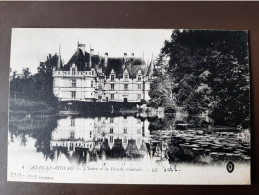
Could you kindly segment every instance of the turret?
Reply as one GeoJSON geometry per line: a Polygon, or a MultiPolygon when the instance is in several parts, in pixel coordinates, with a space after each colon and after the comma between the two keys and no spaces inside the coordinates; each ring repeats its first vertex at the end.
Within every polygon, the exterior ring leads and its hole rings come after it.
{"type": "Polygon", "coordinates": [[[85,44],[79,44],[78,42],[78,50],[79,48],[82,52],[84,56],[85,54],[85,44]]]}
{"type": "Polygon", "coordinates": [[[92,66],[92,58],[94,51],[94,49],[90,49],[90,53],[89,62],[89,68],[93,67],[92,66]]]}

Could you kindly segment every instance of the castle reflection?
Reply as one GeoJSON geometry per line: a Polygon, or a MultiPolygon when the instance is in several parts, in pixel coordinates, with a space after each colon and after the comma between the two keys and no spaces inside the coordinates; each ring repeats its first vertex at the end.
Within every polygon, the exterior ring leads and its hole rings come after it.
{"type": "Polygon", "coordinates": [[[52,133],[51,137],[50,146],[51,153],[55,154],[53,159],[58,160],[61,153],[65,154],[69,161],[84,163],[91,161],[95,161],[103,159],[122,158],[134,159],[141,158],[150,153],[149,130],[148,131],[149,123],[147,120],[133,117],[133,116],[121,116],[117,117],[99,117],[91,118],[69,117],[58,119],[57,126],[52,133]]]}

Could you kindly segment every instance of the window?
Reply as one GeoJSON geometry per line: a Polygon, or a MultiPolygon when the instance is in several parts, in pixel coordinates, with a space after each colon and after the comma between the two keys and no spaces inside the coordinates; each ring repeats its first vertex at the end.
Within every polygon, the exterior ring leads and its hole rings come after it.
{"type": "Polygon", "coordinates": [[[127,133],[127,129],[128,128],[124,127],[124,133],[127,133]]]}
{"type": "Polygon", "coordinates": [[[138,81],[141,81],[142,77],[141,75],[138,75],[137,79],[138,77],[138,81]]]}
{"type": "Polygon", "coordinates": [[[114,121],[112,117],[110,119],[110,123],[113,123],[114,121]]]}
{"type": "Polygon", "coordinates": [[[75,126],[75,119],[73,117],[71,120],[71,126],[75,126]]]}
{"type": "Polygon", "coordinates": [[[72,81],[72,87],[76,87],[76,80],[74,78],[72,81]]]}
{"type": "Polygon", "coordinates": [[[127,143],[127,139],[126,136],[123,140],[123,143],[127,143]]]}
{"type": "Polygon", "coordinates": [[[90,131],[90,139],[92,136],[92,131],[90,131]]]}
{"type": "Polygon", "coordinates": [[[110,136],[110,142],[113,142],[113,136],[110,136]]]}
{"type": "Polygon", "coordinates": [[[72,75],[75,75],[75,68],[72,68],[72,75]]]}
{"type": "Polygon", "coordinates": [[[129,75],[127,74],[125,74],[124,77],[125,80],[128,80],[129,79],[129,75]]]}
{"type": "Polygon", "coordinates": [[[71,94],[72,98],[75,98],[76,96],[76,92],[74,91],[73,90],[71,94]]]}
{"type": "Polygon", "coordinates": [[[74,139],[74,131],[71,131],[70,134],[70,138],[73,139],[74,139]]]}
{"type": "Polygon", "coordinates": [[[141,98],[141,94],[138,94],[137,97],[139,101],[141,98]]]}
{"type": "Polygon", "coordinates": [[[92,75],[94,75],[94,71],[92,71],[92,75]]]}
{"type": "Polygon", "coordinates": [[[128,90],[128,84],[124,84],[124,90],[128,90]]]}
{"type": "Polygon", "coordinates": [[[138,84],[138,90],[141,90],[141,84],[138,84]]]}
{"type": "Polygon", "coordinates": [[[111,100],[114,100],[114,94],[111,94],[111,100]]]}
{"type": "Polygon", "coordinates": [[[111,75],[111,81],[114,81],[115,75],[111,75]]]}
{"type": "Polygon", "coordinates": [[[72,68],[72,75],[75,75],[75,68],[72,68]]]}
{"type": "Polygon", "coordinates": [[[113,127],[110,128],[110,133],[113,133],[113,127]]]}
{"type": "Polygon", "coordinates": [[[114,84],[111,84],[111,90],[114,90],[114,84]]]}
{"type": "Polygon", "coordinates": [[[93,87],[93,81],[91,81],[91,87],[93,87]]]}

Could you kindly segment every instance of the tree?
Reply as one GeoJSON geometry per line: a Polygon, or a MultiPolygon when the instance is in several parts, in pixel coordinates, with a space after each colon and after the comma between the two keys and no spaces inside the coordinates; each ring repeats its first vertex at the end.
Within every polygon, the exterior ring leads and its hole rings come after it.
{"type": "Polygon", "coordinates": [[[24,68],[22,71],[23,75],[22,73],[22,77],[26,80],[29,79],[30,75],[31,77],[31,73],[29,69],[30,68],[24,68]]]}
{"type": "Polygon", "coordinates": [[[167,111],[172,110],[175,104],[172,95],[172,84],[173,84],[172,80],[170,76],[166,74],[164,76],[163,73],[159,70],[161,69],[156,69],[153,74],[154,78],[152,82],[151,83],[150,88],[149,95],[151,99],[149,103],[150,106],[157,108],[161,106],[166,108],[167,111]]]}
{"type": "Polygon", "coordinates": [[[53,68],[57,63],[58,57],[56,54],[53,56],[49,54],[46,61],[44,62],[40,62],[40,64],[38,68],[38,72],[34,75],[31,75],[29,68],[24,68],[21,75],[17,75],[17,71],[12,72],[12,79],[10,82],[10,90],[11,98],[17,98],[29,100],[34,101],[38,101],[44,102],[53,107],[56,107],[58,102],[56,97],[54,96],[53,91],[53,81],[52,72],[53,68]]]}
{"type": "Polygon", "coordinates": [[[165,41],[165,44],[161,51],[161,57],[169,59],[166,67],[167,71],[166,74],[173,80],[174,84],[172,88],[173,94],[176,100],[176,105],[180,106],[184,106],[189,113],[194,115],[199,114],[207,110],[210,114],[217,124],[237,125],[241,124],[244,128],[249,126],[249,77],[247,32],[241,31],[218,31],[186,30],[176,30],[172,32],[171,41],[165,41]]]}

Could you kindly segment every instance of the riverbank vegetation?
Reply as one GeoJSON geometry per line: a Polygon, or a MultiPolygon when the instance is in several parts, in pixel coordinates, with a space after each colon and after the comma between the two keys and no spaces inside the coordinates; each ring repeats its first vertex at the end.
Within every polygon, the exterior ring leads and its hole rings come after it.
{"type": "Polygon", "coordinates": [[[58,100],[53,94],[53,84],[52,71],[53,67],[57,64],[58,57],[56,54],[53,56],[49,54],[45,62],[40,62],[37,73],[32,75],[29,68],[24,68],[21,74],[18,74],[17,71],[10,71],[10,113],[14,115],[28,115],[26,114],[52,113],[57,111],[58,104],[58,100]]]}
{"type": "Polygon", "coordinates": [[[189,118],[197,116],[208,115],[216,125],[228,125],[235,126],[240,125],[244,128],[250,128],[249,79],[248,42],[248,34],[244,31],[224,31],[180,30],[172,31],[171,40],[165,42],[164,46],[156,63],[153,82],[151,84],[150,96],[151,98],[150,105],[155,107],[162,106],[168,109],[175,107],[182,107],[189,113],[189,118]]]}

